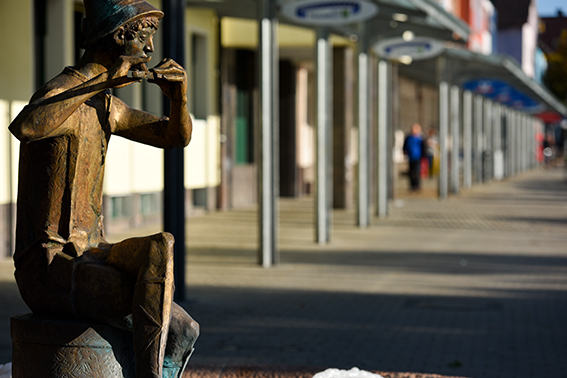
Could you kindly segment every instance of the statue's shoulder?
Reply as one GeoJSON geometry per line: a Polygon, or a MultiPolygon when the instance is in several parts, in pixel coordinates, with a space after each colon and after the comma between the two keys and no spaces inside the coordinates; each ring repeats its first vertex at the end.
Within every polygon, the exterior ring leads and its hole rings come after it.
{"type": "Polygon", "coordinates": [[[88,80],[85,76],[71,67],[65,67],[62,72],[50,80],[38,89],[31,98],[30,103],[35,101],[52,97],[79,85],[88,80]]]}

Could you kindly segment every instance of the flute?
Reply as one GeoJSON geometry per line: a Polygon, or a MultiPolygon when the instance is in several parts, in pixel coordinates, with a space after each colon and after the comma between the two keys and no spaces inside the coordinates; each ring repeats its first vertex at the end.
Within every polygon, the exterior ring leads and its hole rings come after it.
{"type": "Polygon", "coordinates": [[[151,80],[164,79],[170,81],[183,81],[183,75],[179,75],[174,73],[162,74],[151,70],[147,71],[131,70],[133,71],[128,71],[128,77],[130,78],[144,80],[151,80]]]}

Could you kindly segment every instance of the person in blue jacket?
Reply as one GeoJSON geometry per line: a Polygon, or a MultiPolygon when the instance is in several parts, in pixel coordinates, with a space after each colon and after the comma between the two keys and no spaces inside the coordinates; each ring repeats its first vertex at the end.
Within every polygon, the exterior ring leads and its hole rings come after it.
{"type": "Polygon", "coordinates": [[[412,191],[416,191],[420,189],[421,160],[425,153],[424,140],[422,133],[422,126],[418,123],[414,123],[411,127],[411,134],[406,137],[404,141],[403,150],[404,154],[408,156],[409,160],[409,168],[410,188],[412,191]]]}

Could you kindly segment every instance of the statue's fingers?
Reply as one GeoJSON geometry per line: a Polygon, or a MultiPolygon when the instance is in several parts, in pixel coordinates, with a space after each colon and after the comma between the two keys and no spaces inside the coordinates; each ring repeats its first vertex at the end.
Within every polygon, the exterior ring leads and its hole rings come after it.
{"type": "Polygon", "coordinates": [[[180,82],[184,81],[184,76],[179,75],[175,74],[166,74],[165,76],[164,74],[164,79],[171,82],[180,82]]]}
{"type": "Polygon", "coordinates": [[[153,72],[161,74],[170,74],[181,75],[185,75],[185,71],[182,67],[178,66],[172,66],[170,67],[164,67],[156,68],[152,69],[152,73],[153,72]]]}

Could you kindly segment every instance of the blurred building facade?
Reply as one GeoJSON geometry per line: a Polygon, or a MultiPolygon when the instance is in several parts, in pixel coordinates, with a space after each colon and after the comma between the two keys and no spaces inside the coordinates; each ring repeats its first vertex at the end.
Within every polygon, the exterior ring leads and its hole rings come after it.
{"type": "MultiPolygon", "coordinates": [[[[258,21],[253,18],[222,14],[208,2],[188,1],[185,12],[186,68],[189,80],[188,105],[194,120],[193,140],[185,151],[185,180],[187,214],[258,204],[259,134],[260,93],[258,53],[260,39],[258,21]]],[[[39,86],[56,75],[66,66],[74,64],[81,55],[79,41],[84,8],[81,0],[0,1],[0,41],[7,53],[0,62],[0,255],[6,256],[12,253],[17,187],[18,141],[9,134],[7,127],[39,86]]],[[[317,171],[316,142],[316,30],[291,23],[277,25],[279,101],[278,195],[288,197],[298,197],[315,193],[317,171]]],[[[472,0],[423,0],[426,5],[437,3],[432,12],[441,13],[446,24],[458,26],[448,30],[444,46],[489,55],[497,48],[515,57],[526,74],[534,77],[537,34],[537,15],[534,1],[513,1],[514,16],[509,20],[499,8],[506,1],[472,0]],[[470,33],[465,38],[456,31],[461,24],[466,24],[470,33]]],[[[104,189],[105,227],[109,233],[160,223],[162,214],[163,168],[163,151],[115,137],[110,141],[104,189]]],[[[351,208],[356,205],[359,158],[358,63],[360,40],[350,32],[331,33],[332,65],[332,207],[351,208]]],[[[437,80],[424,80],[405,72],[403,62],[391,62],[388,94],[392,111],[389,124],[392,149],[395,130],[407,132],[414,121],[438,131],[440,122],[440,94],[437,80]]],[[[132,106],[162,115],[162,97],[157,86],[143,82],[113,92],[132,106]]],[[[381,9],[385,24],[384,38],[403,33],[408,15],[386,7],[381,9]]],[[[371,108],[368,114],[372,125],[378,122],[378,87],[371,84],[368,93],[371,108]]],[[[370,55],[370,81],[375,83],[381,58],[370,55]]],[[[160,35],[158,30],[151,65],[162,59],[160,35]]],[[[439,73],[435,63],[424,75],[436,78],[439,73]]],[[[159,0],[148,0],[157,7],[161,5],[159,0]]],[[[378,137],[375,133],[368,136],[375,143],[378,137]]],[[[418,23],[415,30],[428,30],[418,23]]]]}

